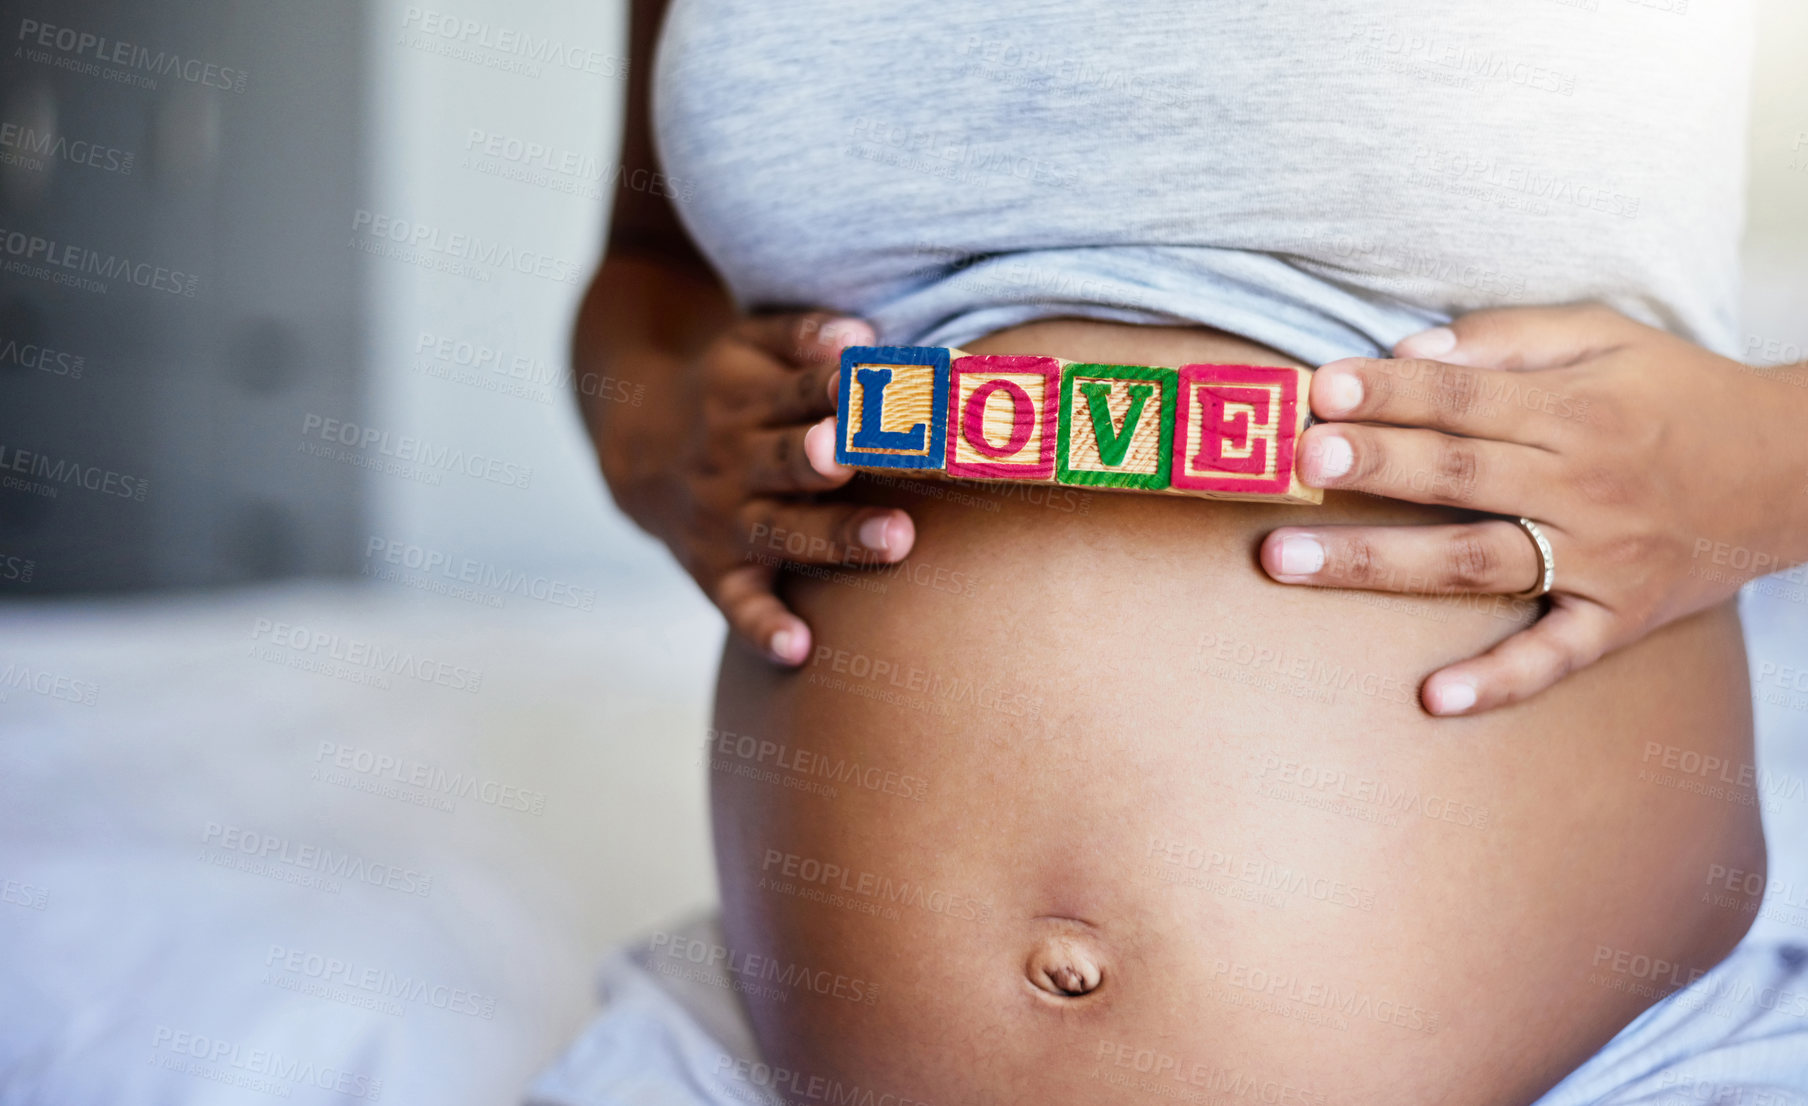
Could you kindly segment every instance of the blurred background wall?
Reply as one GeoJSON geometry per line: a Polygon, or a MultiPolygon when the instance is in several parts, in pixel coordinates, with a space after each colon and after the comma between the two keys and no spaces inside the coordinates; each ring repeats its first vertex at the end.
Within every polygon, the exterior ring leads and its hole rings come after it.
{"type": "Polygon", "coordinates": [[[45,567],[6,589],[41,593],[209,585],[256,579],[358,572],[372,532],[527,568],[594,563],[623,548],[623,527],[599,505],[563,378],[566,323],[597,252],[608,209],[625,60],[619,4],[470,5],[454,10],[390,2],[251,5],[223,0],[37,5],[6,2],[5,118],[18,126],[1,169],[9,231],[56,244],[34,256],[24,238],[0,284],[0,321],[14,353],[0,361],[5,442],[70,465],[97,466],[150,486],[143,497],[0,489],[0,543],[45,567]],[[438,482],[300,453],[302,445],[343,445],[346,425],[382,436],[354,451],[371,465],[403,440],[489,452],[517,482],[444,473],[438,482]]]}
{"type": "MultiPolygon", "coordinates": [[[[345,0],[270,5],[234,0],[0,0],[0,463],[43,473],[0,489],[0,1103],[262,1102],[267,1096],[162,1065],[175,1031],[251,1047],[285,1046],[383,1083],[389,1102],[508,1102],[594,1009],[589,969],[612,944],[710,904],[713,894],[698,748],[721,627],[678,569],[609,505],[567,394],[565,337],[621,182],[612,163],[626,64],[621,3],[345,0]],[[415,888],[304,886],[290,872],[234,866],[228,834],[348,851],[425,877],[415,888]],[[474,1013],[421,1002],[364,1006],[282,966],[298,950],[477,996],[474,1013]],[[397,650],[461,673],[459,687],[373,673],[332,659],[341,643],[397,650]],[[282,645],[283,629],[333,641],[324,651],[282,645]]],[[[1769,364],[1808,357],[1808,6],[1765,0],[1752,126],[1746,360],[1769,364]]],[[[1777,600],[1759,618],[1802,641],[1808,604],[1777,600]]],[[[1760,706],[1761,722],[1801,729],[1808,706],[1760,706]]],[[[294,1086],[296,1101],[342,1101],[330,1091],[294,1086]]]]}

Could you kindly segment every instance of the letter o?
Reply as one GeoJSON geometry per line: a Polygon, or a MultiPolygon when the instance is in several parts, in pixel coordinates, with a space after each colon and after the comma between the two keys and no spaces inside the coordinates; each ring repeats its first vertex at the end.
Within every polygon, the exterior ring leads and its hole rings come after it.
{"type": "Polygon", "coordinates": [[[1011,381],[1003,379],[991,379],[980,385],[969,396],[963,408],[961,432],[964,440],[981,454],[995,459],[1015,456],[1029,440],[1037,422],[1035,405],[1022,387],[1011,381]],[[1012,403],[1013,415],[1009,439],[1004,446],[995,446],[985,437],[985,413],[991,396],[998,391],[1004,391],[1012,403]]]}

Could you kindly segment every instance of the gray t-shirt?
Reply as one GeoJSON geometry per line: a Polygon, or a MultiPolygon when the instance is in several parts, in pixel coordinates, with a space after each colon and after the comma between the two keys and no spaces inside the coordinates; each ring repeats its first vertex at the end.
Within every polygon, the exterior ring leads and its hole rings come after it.
{"type": "Polygon", "coordinates": [[[657,144],[685,223],[745,308],[823,306],[873,319],[885,343],[952,345],[1035,318],[1069,316],[1219,327],[1312,363],[1384,350],[1403,336],[1478,307],[1598,300],[1724,353],[1734,353],[1752,16],[1748,0],[1212,0],[869,3],[865,0],[673,0],[658,54],[654,108],[657,144]]]}

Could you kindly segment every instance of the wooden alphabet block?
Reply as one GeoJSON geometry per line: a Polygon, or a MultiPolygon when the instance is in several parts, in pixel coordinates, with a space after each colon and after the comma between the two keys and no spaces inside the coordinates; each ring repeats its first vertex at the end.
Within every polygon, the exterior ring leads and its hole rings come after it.
{"type": "Polygon", "coordinates": [[[1172,368],[1078,363],[1064,365],[1061,384],[1057,478],[1061,484],[1157,491],[1169,488],[1177,374],[1172,368]]]}
{"type": "Polygon", "coordinates": [[[1061,363],[1055,357],[970,355],[956,358],[951,364],[946,469],[949,476],[978,479],[1054,482],[1059,429],[1061,363]]]}
{"type": "Polygon", "coordinates": [[[842,351],[836,462],[849,467],[940,470],[945,464],[950,351],[944,348],[883,346],[879,347],[850,347],[842,351]]]}
{"type": "Polygon", "coordinates": [[[1310,372],[1289,367],[1193,364],[1178,369],[1179,395],[1173,439],[1172,486],[1175,491],[1225,498],[1285,499],[1322,504],[1323,491],[1300,484],[1294,470],[1298,444],[1309,415],[1310,372]]]}

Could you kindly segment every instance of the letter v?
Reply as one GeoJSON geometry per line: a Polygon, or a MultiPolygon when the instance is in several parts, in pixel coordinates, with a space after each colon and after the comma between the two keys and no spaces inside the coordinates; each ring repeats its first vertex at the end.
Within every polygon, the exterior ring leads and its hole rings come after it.
{"type": "Polygon", "coordinates": [[[1155,390],[1151,384],[1130,384],[1130,405],[1124,419],[1121,431],[1114,428],[1107,402],[1110,385],[1100,382],[1083,382],[1078,385],[1086,399],[1098,446],[1099,455],[1104,464],[1115,467],[1123,463],[1137,426],[1145,403],[1155,390]]]}

